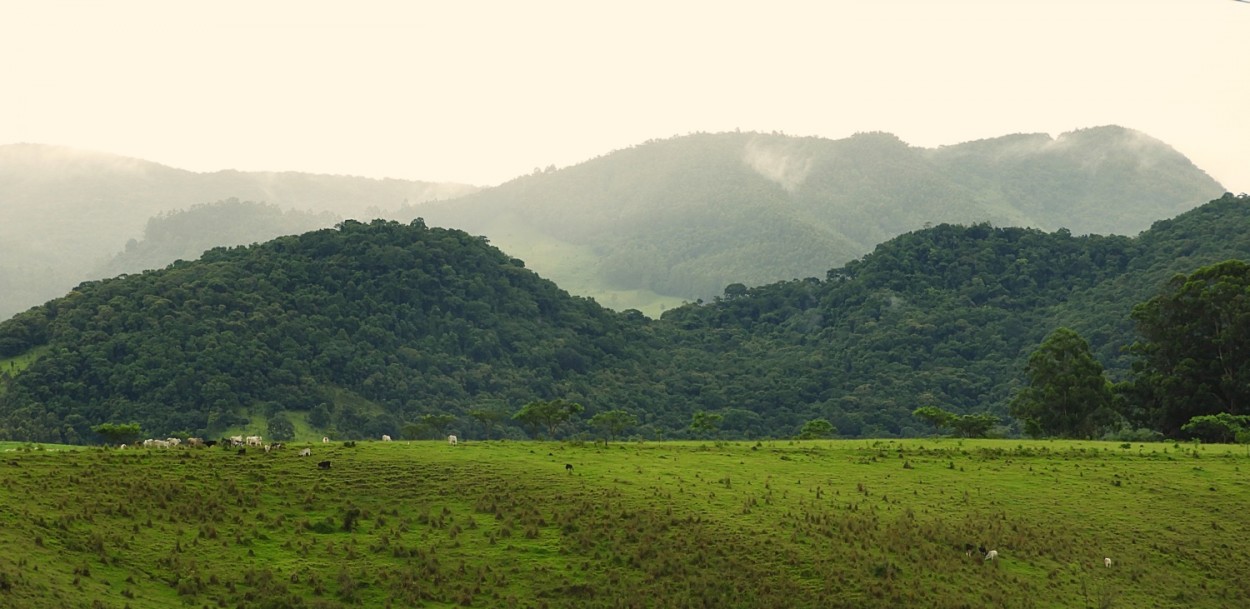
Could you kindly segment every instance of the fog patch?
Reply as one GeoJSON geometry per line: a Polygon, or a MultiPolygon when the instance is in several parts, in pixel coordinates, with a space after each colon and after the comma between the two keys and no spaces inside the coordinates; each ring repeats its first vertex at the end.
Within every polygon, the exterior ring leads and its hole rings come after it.
{"type": "Polygon", "coordinates": [[[744,150],[743,162],[764,177],[778,184],[788,191],[793,192],[805,181],[812,168],[813,160],[811,156],[794,146],[782,141],[769,142],[756,139],[748,142],[744,150]]]}

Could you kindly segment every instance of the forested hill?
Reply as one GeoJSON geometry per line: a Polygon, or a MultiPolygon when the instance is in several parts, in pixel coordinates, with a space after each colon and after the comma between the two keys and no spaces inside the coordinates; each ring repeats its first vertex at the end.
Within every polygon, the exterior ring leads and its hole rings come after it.
{"type": "Polygon", "coordinates": [[[878,243],[927,225],[977,222],[1086,233],[1135,235],[1156,219],[1171,217],[1221,195],[1223,188],[1179,153],[1162,142],[1130,129],[1108,126],[1065,133],[1056,138],[1043,134],[1009,136],[932,149],[913,147],[887,133],[866,133],[840,140],[753,133],[700,134],[649,142],[564,169],[550,169],[452,201],[410,207],[407,217],[482,234],[573,293],[608,294],[615,290],[642,290],[685,299],[710,298],[735,281],[749,286],[817,275],[870,252],[878,243]]]}
{"type": "Polygon", "coordinates": [[[356,223],[248,247],[212,250],[198,261],[81,286],[69,294],[0,324],[0,438],[86,441],[95,423],[136,421],[153,434],[185,432],[203,436],[288,418],[345,437],[456,432],[471,437],[524,437],[509,416],[532,401],[566,400],[585,406],[583,418],[557,431],[561,435],[587,433],[586,419],[609,410],[623,410],[638,418],[627,432],[651,439],[712,433],[730,437],[792,437],[806,421],[824,417],[846,436],[917,435],[931,431],[911,411],[928,404],[959,413],[987,412],[998,415],[1008,434],[1020,430],[1007,413],[1007,402],[1023,379],[1025,359],[1060,324],[1083,332],[1115,378],[1123,378],[1127,361],[1117,358],[1119,346],[1133,342],[1130,309],[1157,293],[1170,276],[1229,259],[1250,259],[1250,197],[1228,195],[1134,236],[1075,236],[1067,231],[944,224],[900,236],[819,279],[793,280],[754,288],[732,283],[714,302],[682,306],[653,321],[633,312],[617,313],[563,291],[499,250],[460,231],[382,221],[356,223]],[[716,415],[717,428],[691,431],[692,417],[701,411],[716,415]]]}
{"type": "Polygon", "coordinates": [[[305,412],[320,429],[339,428],[354,434],[398,433],[401,424],[429,413],[464,413],[470,405],[556,396],[584,388],[592,371],[628,367],[631,345],[641,344],[642,316],[625,316],[569,295],[479,239],[460,232],[378,221],[281,238],[259,246],[214,249],[195,262],[180,262],[167,269],[83,284],[65,297],[19,315],[0,326],[0,354],[37,353],[41,356],[9,383],[0,400],[0,437],[80,441],[90,436],[89,426],[104,421],[138,421],[148,430],[204,432],[247,423],[249,413],[305,412]]]}

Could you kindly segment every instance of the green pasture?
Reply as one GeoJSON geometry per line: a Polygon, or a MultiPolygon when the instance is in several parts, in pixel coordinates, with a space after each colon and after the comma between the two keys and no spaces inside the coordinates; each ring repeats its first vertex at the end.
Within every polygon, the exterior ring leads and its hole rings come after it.
{"type": "Polygon", "coordinates": [[[571,444],[530,442],[428,442],[292,443],[282,451],[206,449],[132,450],[0,444],[0,606],[13,609],[52,607],[785,607],[1153,607],[1250,607],[1250,487],[1242,468],[1250,466],[1245,449],[1228,445],[946,440],[571,444]],[[964,552],[967,544],[998,550],[996,562],[964,552]]]}

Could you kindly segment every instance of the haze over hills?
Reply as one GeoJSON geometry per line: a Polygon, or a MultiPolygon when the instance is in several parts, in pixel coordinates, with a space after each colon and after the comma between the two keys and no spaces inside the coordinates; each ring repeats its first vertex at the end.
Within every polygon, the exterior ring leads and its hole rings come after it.
{"type": "Polygon", "coordinates": [[[1134,234],[1155,221],[1189,209],[1222,193],[1221,186],[1166,144],[1128,128],[1100,127],[1060,135],[1014,135],[933,149],[915,148],[886,133],[867,133],[840,140],[753,133],[699,134],[649,142],[560,170],[550,168],[486,190],[464,185],[294,173],[190,172],[125,157],[32,144],[0,146],[0,201],[7,213],[0,227],[0,319],[65,293],[80,281],[164,266],[178,259],[193,259],[209,247],[245,244],[331,225],[343,218],[416,218],[482,235],[572,293],[589,296],[612,309],[636,308],[654,316],[681,303],[720,295],[727,284],[763,285],[778,280],[815,276],[870,251],[878,243],[923,226],[947,222],[1071,229],[1074,233],[1134,234]]]}
{"type": "MultiPolygon", "coordinates": [[[[403,204],[460,195],[476,190],[475,186],[284,172],[279,173],[224,171],[198,174],[152,162],[103,153],[36,144],[0,145],[0,209],[4,209],[4,221],[0,223],[0,318],[61,295],[80,281],[102,277],[93,273],[124,248],[129,240],[140,237],[148,219],[201,204],[234,198],[267,203],[314,214],[328,213],[327,223],[345,217],[373,217],[403,204]]],[[[207,226],[188,227],[198,241],[203,239],[207,226]]],[[[232,244],[226,234],[215,245],[232,244]]],[[[264,239],[282,234],[269,232],[264,239]]]]}
{"type": "Polygon", "coordinates": [[[943,222],[1068,229],[1077,234],[1135,234],[1155,221],[1188,210],[1223,193],[1222,186],[1165,143],[1128,128],[1105,126],[1065,133],[1056,138],[1043,134],[1014,135],[931,149],[913,147],[887,133],[864,133],[840,140],[753,133],[698,134],[650,142],[564,169],[539,172],[456,200],[413,206],[400,220],[419,216],[434,224],[483,234],[565,288],[619,308],[612,291],[644,291],[683,300],[716,296],[730,283],[753,285],[817,275],[868,252],[877,244],[904,232],[943,222]]]}

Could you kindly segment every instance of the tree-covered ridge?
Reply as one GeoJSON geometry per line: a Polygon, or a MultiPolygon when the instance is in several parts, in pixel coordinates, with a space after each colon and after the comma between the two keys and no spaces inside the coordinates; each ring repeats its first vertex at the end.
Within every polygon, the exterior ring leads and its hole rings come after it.
{"type": "Polygon", "coordinates": [[[829,419],[840,432],[851,435],[923,434],[923,425],[909,415],[917,406],[938,405],[963,413],[986,409],[1003,415],[1026,353],[1046,335],[1048,311],[1064,302],[1072,293],[1120,274],[1136,248],[1127,237],[1076,237],[1065,231],[1046,233],[1035,229],[997,228],[981,224],[970,226],[943,225],[905,235],[880,246],[870,255],[828,273],[827,281],[794,281],[753,288],[730,286],[723,298],[708,306],[690,306],[667,313],[665,318],[719,354],[718,370],[756,370],[756,374],[731,374],[711,388],[724,387],[724,400],[742,402],[741,396],[762,396],[756,410],[765,417],[779,403],[804,406],[792,415],[792,424],[818,416],[829,419]]]}
{"type": "Polygon", "coordinates": [[[558,385],[626,354],[628,343],[619,337],[631,319],[569,295],[479,239],[460,232],[380,221],[367,224],[347,221],[338,228],[281,238],[260,246],[214,249],[194,263],[180,262],[167,269],[82,285],[68,296],[21,315],[2,326],[0,344],[8,355],[45,343],[49,352],[8,383],[0,426],[5,437],[82,440],[93,423],[134,419],[146,429],[205,433],[237,423],[250,411],[307,410],[318,425],[365,433],[397,433],[402,423],[427,412],[463,413],[472,400],[559,395],[558,385]],[[358,395],[376,408],[333,403],[334,389],[358,395]]]}

